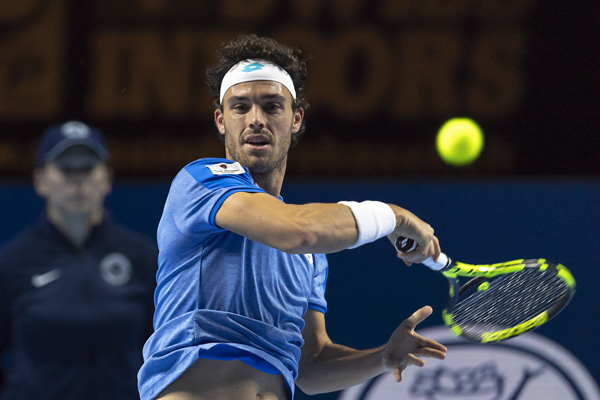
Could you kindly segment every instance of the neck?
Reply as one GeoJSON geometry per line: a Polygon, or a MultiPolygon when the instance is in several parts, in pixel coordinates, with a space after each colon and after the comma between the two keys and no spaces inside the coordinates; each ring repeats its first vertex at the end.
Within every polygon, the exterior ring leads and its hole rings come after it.
{"type": "Polygon", "coordinates": [[[287,155],[282,159],[273,167],[270,170],[262,172],[249,168],[252,176],[254,180],[258,185],[260,187],[268,193],[274,196],[278,197],[280,194],[286,170],[287,162],[287,155]]]}
{"type": "Polygon", "coordinates": [[[55,225],[61,233],[63,233],[71,242],[74,246],[79,248],[83,247],[89,236],[93,227],[101,222],[103,217],[103,211],[102,209],[91,212],[68,213],[49,208],[47,211],[48,220],[55,225]]]}
{"type": "Polygon", "coordinates": [[[272,172],[266,173],[256,173],[251,171],[252,176],[255,181],[258,185],[261,188],[271,195],[278,197],[280,194],[283,182],[284,177],[284,173],[276,174],[272,172]]]}
{"type": "Polygon", "coordinates": [[[226,148],[226,158],[232,161],[236,161],[245,166],[248,167],[252,177],[258,186],[271,195],[278,197],[280,194],[286,170],[287,162],[287,155],[277,162],[275,166],[271,167],[262,167],[254,168],[247,163],[238,160],[231,155],[226,148]],[[260,169],[268,169],[262,171],[260,169]]]}

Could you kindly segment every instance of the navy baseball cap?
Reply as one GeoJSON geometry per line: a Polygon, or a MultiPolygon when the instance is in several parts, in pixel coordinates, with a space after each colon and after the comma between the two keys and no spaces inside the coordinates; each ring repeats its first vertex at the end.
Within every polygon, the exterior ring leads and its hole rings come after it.
{"type": "Polygon", "coordinates": [[[91,150],[103,162],[108,160],[109,154],[104,137],[101,130],[78,121],[70,121],[60,125],[54,125],[47,129],[43,134],[35,158],[35,167],[41,167],[48,162],[54,161],[66,150],[74,146],[84,146],[91,150]]]}

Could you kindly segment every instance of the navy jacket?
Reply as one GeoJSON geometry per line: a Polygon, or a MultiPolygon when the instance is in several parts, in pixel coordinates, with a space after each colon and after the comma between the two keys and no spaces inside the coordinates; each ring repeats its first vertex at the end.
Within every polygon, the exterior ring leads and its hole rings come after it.
{"type": "Polygon", "coordinates": [[[153,302],[158,249],[155,242],[114,222],[107,216],[102,224],[94,228],[83,250],[78,250],[44,216],[37,225],[22,232],[0,250],[0,357],[3,353],[6,366],[4,383],[0,388],[0,400],[57,399],[65,400],[124,399],[138,399],[136,374],[142,363],[142,346],[152,332],[153,302]]]}

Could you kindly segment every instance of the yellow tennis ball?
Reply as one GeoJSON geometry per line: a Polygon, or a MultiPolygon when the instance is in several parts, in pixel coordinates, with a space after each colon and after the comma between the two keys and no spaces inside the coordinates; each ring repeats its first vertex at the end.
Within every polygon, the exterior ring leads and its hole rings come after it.
{"type": "Polygon", "coordinates": [[[440,129],[437,135],[436,142],[436,148],[442,160],[449,164],[457,166],[463,166],[473,163],[479,156],[483,148],[484,142],[484,136],[481,129],[473,120],[466,118],[453,118],[446,122],[440,129]]]}

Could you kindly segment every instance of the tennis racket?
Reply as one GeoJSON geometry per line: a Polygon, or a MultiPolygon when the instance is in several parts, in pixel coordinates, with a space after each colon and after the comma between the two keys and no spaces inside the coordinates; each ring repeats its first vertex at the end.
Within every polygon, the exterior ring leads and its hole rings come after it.
{"type": "MultiPolygon", "coordinates": [[[[496,342],[514,337],[541,326],[555,316],[569,303],[575,292],[575,280],[569,270],[562,265],[550,262],[544,259],[523,259],[488,265],[473,265],[453,261],[442,252],[437,263],[431,257],[422,263],[431,269],[440,272],[449,280],[449,297],[442,315],[445,324],[455,333],[471,340],[483,343],[496,342]],[[471,278],[460,286],[459,277],[471,278]]],[[[416,248],[416,243],[411,239],[400,237],[395,242],[398,251],[409,252],[416,248]]]]}

